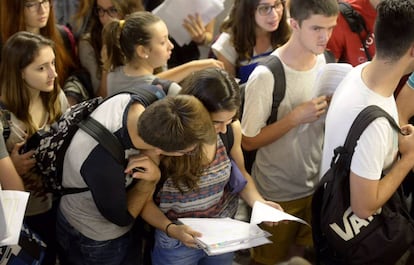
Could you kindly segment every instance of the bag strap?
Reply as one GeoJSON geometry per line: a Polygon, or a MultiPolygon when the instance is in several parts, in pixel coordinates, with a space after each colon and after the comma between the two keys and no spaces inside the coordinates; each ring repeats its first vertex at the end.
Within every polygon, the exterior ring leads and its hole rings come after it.
{"type": "Polygon", "coordinates": [[[85,120],[83,120],[78,124],[79,128],[80,128],[86,132],[91,136],[109,152],[118,163],[123,165],[125,162],[125,153],[124,149],[122,145],[116,136],[100,123],[89,115],[85,120]]]}
{"type": "Polygon", "coordinates": [[[284,69],[282,64],[278,56],[270,55],[262,60],[259,64],[267,67],[272,73],[274,78],[273,97],[271,113],[267,121],[267,124],[271,124],[277,120],[277,114],[279,106],[285,95],[286,87],[286,81],[284,69]]]}
{"type": "Polygon", "coordinates": [[[3,102],[0,101],[0,122],[2,123],[3,131],[3,137],[5,142],[10,136],[11,132],[10,125],[11,115],[9,111],[6,108],[3,102]]]}
{"type": "Polygon", "coordinates": [[[346,2],[340,1],[339,3],[338,1],[339,9],[344,18],[347,22],[352,32],[356,33],[359,37],[361,42],[364,49],[365,54],[369,62],[372,58],[365,44],[365,40],[361,37],[361,32],[365,31],[369,36],[369,32],[366,26],[365,19],[361,16],[362,15],[355,10],[354,10],[350,4],[346,2]]]}
{"type": "Polygon", "coordinates": [[[345,168],[350,168],[352,158],[355,148],[360,137],[363,132],[368,126],[368,125],[376,119],[381,117],[385,117],[388,121],[394,130],[395,129],[398,133],[403,134],[399,126],[395,121],[393,117],[392,117],[385,111],[377,105],[370,105],[363,109],[358,115],[352,124],[347,136],[345,143],[342,148],[336,149],[334,158],[337,154],[337,152],[347,152],[347,158],[345,162],[345,168]]]}
{"type": "Polygon", "coordinates": [[[219,133],[220,137],[226,149],[228,155],[229,155],[234,143],[234,136],[233,129],[231,123],[226,126],[227,127],[226,130],[227,130],[225,134],[219,133]]]}

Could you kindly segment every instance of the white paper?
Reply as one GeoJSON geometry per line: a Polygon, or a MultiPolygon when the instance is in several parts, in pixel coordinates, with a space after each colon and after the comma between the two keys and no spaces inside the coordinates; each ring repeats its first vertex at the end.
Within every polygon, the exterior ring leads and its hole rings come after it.
{"type": "Polygon", "coordinates": [[[299,218],[279,210],[263,203],[258,201],[256,201],[253,206],[250,223],[253,224],[259,224],[263,222],[278,222],[286,220],[291,221],[296,221],[306,225],[310,226],[307,222],[299,218]]]}
{"type": "Polygon", "coordinates": [[[195,15],[197,12],[200,16],[204,25],[208,24],[213,19],[224,10],[224,5],[223,0],[165,0],[162,4],[152,11],[152,13],[160,17],[166,24],[170,34],[180,46],[187,44],[191,41],[191,36],[183,26],[184,20],[189,15],[195,15]]]}
{"type": "Polygon", "coordinates": [[[347,63],[328,63],[321,68],[319,72],[315,81],[314,92],[313,98],[318,97],[323,95],[332,96],[335,91],[337,87],[350,70],[354,67],[347,63]]]}
{"type": "Polygon", "coordinates": [[[16,245],[18,242],[25,212],[29,196],[29,192],[6,190],[0,190],[0,199],[1,201],[4,219],[0,218],[0,226],[3,230],[7,226],[8,234],[6,238],[0,238],[0,246],[7,245],[16,245]],[[1,223],[4,221],[6,223],[1,223]]]}
{"type": "Polygon", "coordinates": [[[229,218],[179,218],[178,220],[184,224],[201,233],[202,233],[202,236],[197,238],[196,239],[207,254],[211,255],[215,255],[252,247],[268,243],[271,242],[266,238],[271,235],[271,234],[261,229],[255,224],[251,224],[241,221],[229,218]]]}

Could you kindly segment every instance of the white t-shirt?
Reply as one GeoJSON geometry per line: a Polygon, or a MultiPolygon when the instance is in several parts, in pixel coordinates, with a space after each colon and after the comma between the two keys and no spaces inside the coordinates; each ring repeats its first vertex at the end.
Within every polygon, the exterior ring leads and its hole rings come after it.
{"type": "MultiPolygon", "coordinates": [[[[320,160],[322,155],[323,131],[323,122],[319,121],[299,126],[292,129],[276,141],[260,148],[257,153],[252,175],[256,182],[259,192],[267,199],[277,201],[288,201],[306,197],[312,194],[319,179],[320,160]]],[[[243,134],[249,137],[254,137],[266,126],[266,122],[271,112],[274,82],[273,75],[267,67],[259,65],[255,69],[247,82],[243,117],[241,125],[243,134]]],[[[323,53],[322,54],[317,57],[316,65],[311,69],[306,71],[297,71],[284,64],[286,80],[286,89],[285,96],[278,109],[278,121],[289,113],[297,106],[312,99],[314,85],[316,77],[319,71],[326,63],[323,53]]],[[[278,57],[278,49],[271,54],[278,57]]]]}
{"type": "MultiPolygon", "coordinates": [[[[321,172],[321,177],[328,170],[333,156],[333,150],[337,147],[343,145],[351,125],[360,111],[370,105],[377,105],[382,108],[392,116],[398,124],[398,114],[394,96],[384,97],[376,93],[367,87],[361,78],[362,69],[369,63],[365,63],[356,67],[349,73],[338,87],[331,101],[326,120],[324,145],[321,172]]],[[[380,179],[382,170],[390,167],[396,158],[398,147],[398,134],[389,124],[385,118],[379,118],[370,124],[361,136],[354,153],[351,164],[351,171],[360,176],[367,179],[374,180],[380,179]]]]}

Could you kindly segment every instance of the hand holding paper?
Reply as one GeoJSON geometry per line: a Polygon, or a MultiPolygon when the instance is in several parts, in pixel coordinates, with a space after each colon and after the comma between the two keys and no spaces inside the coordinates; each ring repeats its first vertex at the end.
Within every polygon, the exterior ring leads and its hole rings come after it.
{"type": "Polygon", "coordinates": [[[270,206],[258,201],[256,201],[253,206],[250,223],[253,224],[259,224],[263,222],[278,222],[286,220],[295,221],[302,223],[309,226],[309,224],[305,221],[292,215],[286,213],[270,206]]]}

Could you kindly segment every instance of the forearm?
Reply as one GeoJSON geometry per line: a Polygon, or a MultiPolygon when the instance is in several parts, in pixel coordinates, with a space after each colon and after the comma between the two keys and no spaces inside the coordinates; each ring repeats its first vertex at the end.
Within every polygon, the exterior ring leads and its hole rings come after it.
{"type": "Polygon", "coordinates": [[[140,180],[128,191],[127,196],[127,200],[128,210],[131,215],[135,218],[139,215],[147,202],[147,201],[152,200],[152,195],[155,189],[157,183],[153,182],[144,180],[140,180]]]}
{"type": "Polygon", "coordinates": [[[175,67],[162,72],[156,74],[158,78],[169,80],[177,83],[181,82],[184,78],[192,72],[199,70],[191,63],[193,62],[189,62],[175,67]]]}
{"type": "Polygon", "coordinates": [[[287,133],[293,128],[297,126],[293,119],[292,120],[289,114],[281,119],[269,125],[262,128],[259,134],[254,137],[248,137],[243,135],[242,140],[242,145],[245,150],[254,150],[272,143],[279,139],[287,133]]]}
{"type": "Polygon", "coordinates": [[[147,201],[141,213],[141,217],[148,223],[154,227],[161,230],[165,232],[165,229],[167,225],[172,222],[170,221],[154,202],[152,199],[147,201]]]}
{"type": "Polygon", "coordinates": [[[239,194],[242,199],[251,207],[253,207],[255,201],[259,201],[262,202],[266,201],[264,199],[258,191],[253,179],[252,178],[249,174],[245,174],[244,177],[246,178],[247,182],[247,183],[244,189],[239,194]]]}

